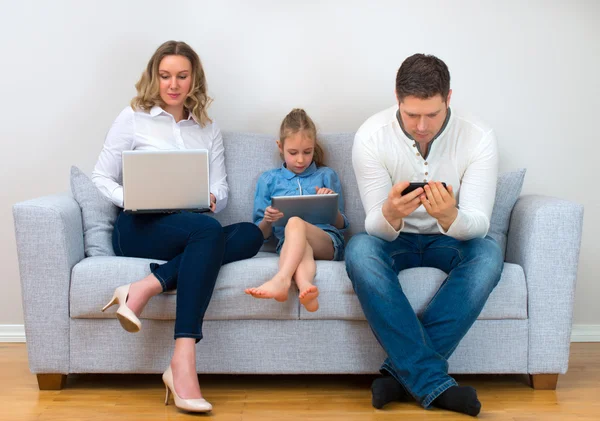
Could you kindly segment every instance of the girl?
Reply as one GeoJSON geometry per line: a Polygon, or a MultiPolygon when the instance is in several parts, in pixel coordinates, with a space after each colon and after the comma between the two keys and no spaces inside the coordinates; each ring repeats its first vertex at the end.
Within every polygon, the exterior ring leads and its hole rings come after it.
{"type": "Polygon", "coordinates": [[[257,298],[273,298],[278,301],[285,301],[293,278],[299,290],[299,300],[309,312],[318,310],[318,288],[312,284],[316,273],[315,259],[343,261],[344,251],[344,240],[341,230],[348,228],[348,222],[343,213],[343,201],[340,181],[335,171],[323,165],[323,151],[317,141],[316,126],[303,109],[294,109],[283,119],[277,144],[284,163],[281,167],[263,173],[257,183],[254,206],[254,221],[262,232],[266,241],[273,233],[279,241],[276,251],[280,254],[279,271],[272,279],[256,288],[249,288],[244,291],[257,298]],[[336,220],[334,225],[321,224],[313,225],[297,217],[290,218],[285,227],[273,227],[273,223],[283,217],[282,213],[270,206],[272,196],[312,194],[339,194],[339,208],[336,220]]]}
{"type": "MultiPolygon", "coordinates": [[[[196,370],[195,344],[202,338],[202,321],[210,300],[221,265],[254,256],[263,244],[262,232],[252,223],[243,223],[222,227],[217,220],[207,215],[186,212],[167,214],[128,214],[121,212],[116,220],[113,236],[114,251],[119,256],[137,257],[167,260],[162,266],[152,262],[150,275],[134,283],[118,287],[104,310],[114,304],[118,304],[117,317],[124,329],[130,332],[138,332],[142,327],[139,318],[145,306],[152,297],[162,292],[177,289],[174,354],[163,376],[168,398],[169,391],[173,393],[176,407],[194,412],[206,412],[212,410],[212,405],[202,398],[196,370]]],[[[218,212],[226,206],[228,195],[222,136],[218,127],[206,114],[210,99],[207,95],[205,74],[198,55],[184,42],[168,41],[159,47],[151,58],[136,87],[137,95],[116,119],[108,133],[92,177],[99,190],[117,206],[123,207],[122,166],[122,152],[128,150],[205,149],[209,150],[211,205],[212,212],[218,212]]]]}

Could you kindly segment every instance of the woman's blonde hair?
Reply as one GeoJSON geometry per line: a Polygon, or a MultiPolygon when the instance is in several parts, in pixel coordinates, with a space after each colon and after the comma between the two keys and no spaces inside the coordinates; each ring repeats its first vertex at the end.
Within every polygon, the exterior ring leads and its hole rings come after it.
{"type": "Polygon", "coordinates": [[[207,87],[205,73],[198,55],[189,45],[181,41],[168,41],[159,46],[149,61],[146,68],[141,77],[135,86],[137,90],[137,96],[132,99],[131,106],[134,109],[140,109],[148,112],[153,106],[158,105],[162,107],[166,105],[160,96],[159,89],[159,76],[158,72],[159,66],[163,58],[170,55],[179,55],[187,58],[190,62],[192,66],[192,83],[184,103],[184,107],[196,120],[203,127],[207,124],[212,122],[207,113],[207,109],[212,100],[207,94],[207,87]]]}
{"type": "Polygon", "coordinates": [[[319,167],[324,166],[324,152],[318,141],[316,127],[313,121],[303,109],[295,108],[285,117],[281,123],[279,137],[281,148],[283,148],[285,138],[302,131],[306,132],[315,142],[314,149],[313,160],[318,168],[319,167]]]}

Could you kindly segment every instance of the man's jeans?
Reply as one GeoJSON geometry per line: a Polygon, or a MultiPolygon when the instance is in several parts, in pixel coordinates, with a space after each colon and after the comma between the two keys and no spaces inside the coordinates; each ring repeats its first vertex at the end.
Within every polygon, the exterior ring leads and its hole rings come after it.
{"type": "Polygon", "coordinates": [[[174,338],[195,338],[198,342],[202,337],[202,324],[204,315],[209,303],[221,265],[252,257],[258,252],[263,243],[263,234],[255,224],[245,222],[222,227],[217,220],[207,215],[194,213],[152,214],[129,214],[121,212],[117,219],[113,233],[113,246],[116,255],[121,256],[168,260],[162,266],[152,262],[149,267],[163,287],[163,291],[177,289],[175,332],[174,338]]]}
{"type": "Polygon", "coordinates": [[[460,241],[444,235],[401,234],[396,240],[389,242],[363,233],[353,236],[346,249],[346,268],[365,315],[376,337],[388,356],[381,369],[396,378],[421,405],[428,409],[437,397],[451,386],[457,385],[456,381],[448,375],[448,359],[479,315],[489,295],[499,281],[503,266],[502,252],[496,242],[489,237],[460,241]],[[434,267],[446,272],[448,276],[418,319],[399,283],[398,274],[401,270],[416,267],[434,267]]]}

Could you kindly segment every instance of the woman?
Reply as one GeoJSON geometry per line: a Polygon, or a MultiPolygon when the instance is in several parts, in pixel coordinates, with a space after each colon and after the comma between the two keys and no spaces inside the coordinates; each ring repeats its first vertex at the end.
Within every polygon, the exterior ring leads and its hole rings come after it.
{"type": "MultiPolygon", "coordinates": [[[[213,407],[202,398],[195,365],[195,345],[202,337],[202,321],[210,300],[221,265],[254,256],[264,242],[260,229],[251,223],[240,223],[222,227],[218,221],[205,214],[190,213],[154,214],[128,214],[121,212],[116,221],[113,236],[113,247],[117,255],[167,260],[164,265],[150,264],[151,274],[143,279],[116,289],[113,298],[102,310],[118,303],[117,317],[126,331],[136,332],[141,329],[140,314],[151,297],[163,292],[177,289],[177,300],[175,330],[175,350],[169,366],[163,375],[168,400],[169,391],[173,393],[177,407],[194,412],[208,412],[213,407]]],[[[210,171],[211,210],[216,213],[225,208],[228,194],[222,137],[219,128],[206,114],[211,99],[207,96],[205,74],[198,56],[185,42],[167,41],[156,50],[136,86],[137,94],[129,106],[122,111],[110,129],[92,176],[94,183],[115,205],[123,207],[122,166],[122,152],[128,150],[208,149],[209,153],[210,171]]]]}

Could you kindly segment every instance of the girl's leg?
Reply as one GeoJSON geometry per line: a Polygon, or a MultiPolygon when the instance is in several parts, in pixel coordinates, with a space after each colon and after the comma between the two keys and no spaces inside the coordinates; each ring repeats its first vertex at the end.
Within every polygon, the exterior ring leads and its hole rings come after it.
{"type": "MultiPolygon", "coordinates": [[[[291,283],[292,278],[305,257],[307,244],[311,247],[315,259],[329,260],[333,259],[334,253],[333,244],[328,234],[319,228],[296,217],[292,217],[288,222],[285,229],[285,241],[280,254],[280,270],[272,279],[257,288],[248,288],[245,292],[259,298],[273,298],[279,301],[286,301],[291,283]]],[[[305,276],[301,275],[301,283],[308,279],[309,272],[305,276]]],[[[314,278],[314,271],[310,280],[311,285],[314,278]]]]}
{"type": "Polygon", "coordinates": [[[304,305],[307,311],[312,312],[317,311],[319,306],[317,298],[319,294],[318,288],[313,283],[316,272],[316,266],[315,259],[324,260],[332,260],[334,256],[334,250],[333,243],[330,236],[326,232],[315,226],[309,223],[305,223],[307,231],[307,241],[304,256],[294,275],[294,279],[299,289],[299,299],[301,304],[304,305]]]}
{"type": "Polygon", "coordinates": [[[291,285],[292,278],[304,256],[307,241],[306,236],[306,224],[302,219],[295,217],[291,217],[285,227],[285,240],[280,254],[279,265],[279,271],[273,278],[256,288],[249,288],[244,291],[257,298],[273,298],[278,301],[286,301],[288,296],[288,291],[291,285]]]}
{"type": "Polygon", "coordinates": [[[304,256],[294,275],[294,279],[299,290],[299,301],[308,311],[313,312],[318,310],[318,302],[317,298],[319,294],[318,288],[313,283],[316,272],[316,265],[313,254],[313,250],[307,241],[304,256]]]}

